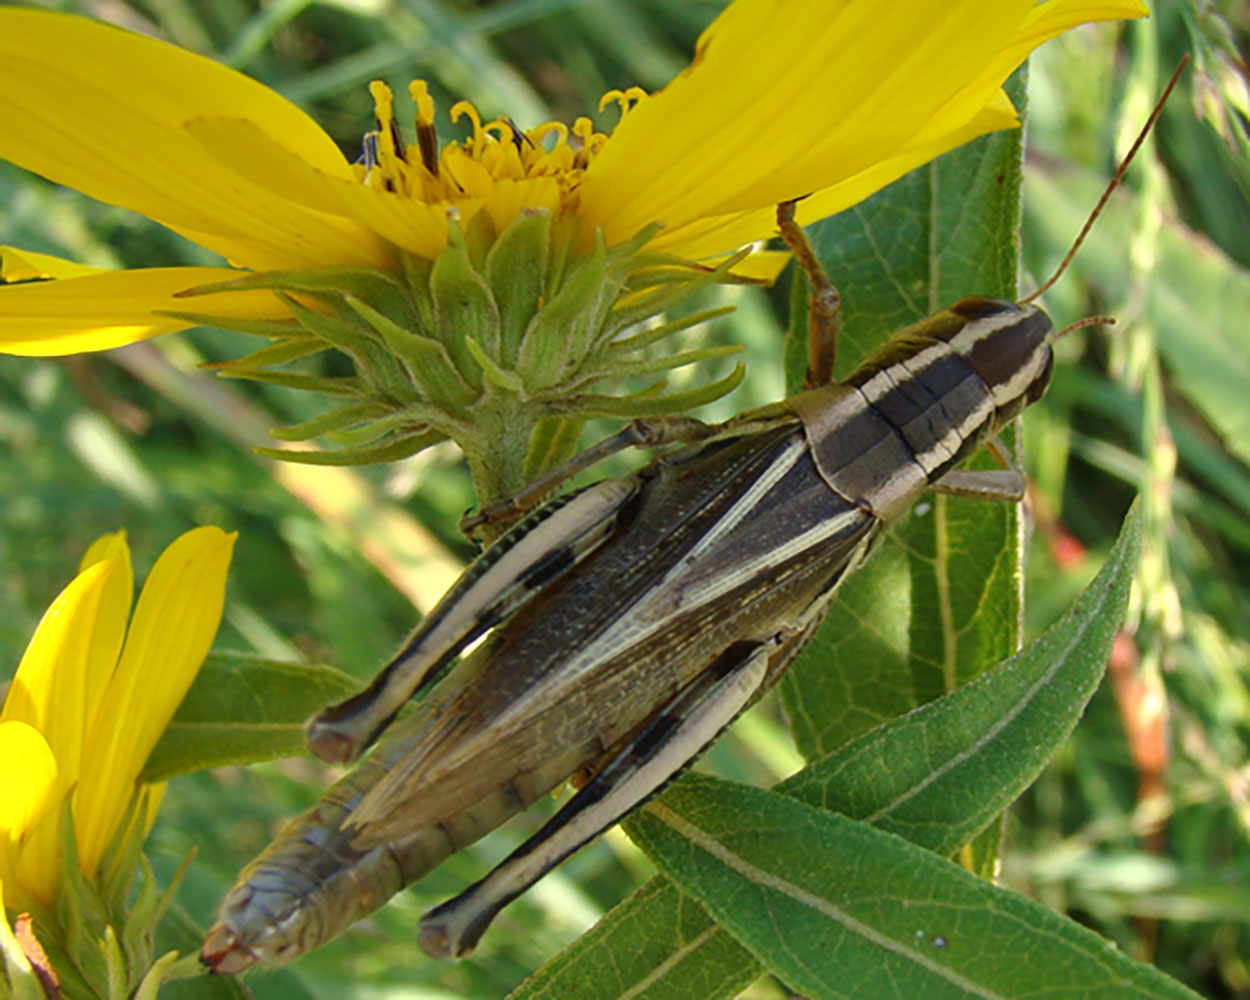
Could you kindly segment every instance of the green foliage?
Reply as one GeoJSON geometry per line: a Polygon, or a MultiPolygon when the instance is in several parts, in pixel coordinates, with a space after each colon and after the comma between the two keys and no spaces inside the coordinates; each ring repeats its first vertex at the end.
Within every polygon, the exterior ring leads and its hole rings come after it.
{"type": "MultiPolygon", "coordinates": [[[[952,940],[955,926],[978,945],[961,956],[942,950],[945,969],[936,985],[949,990],[954,982],[992,991],[989,995],[1015,996],[1037,987],[1037,974],[1016,978],[1023,955],[1040,965],[1073,957],[1114,968],[1109,980],[1128,998],[1131,983],[1159,984],[1163,995],[1189,994],[1122,956],[1110,958],[1105,942],[1010,893],[1001,893],[934,856],[949,856],[974,837],[1027,787],[1071,731],[1099,681],[1125,607],[1140,543],[1140,517],[1130,513],[1120,542],[1095,580],[1064,618],[1022,652],[983,676],[895,722],[872,730],[777,786],[773,794],[747,802],[747,789],[689,777],[627,826],[665,872],[517,991],[511,1000],[561,996],[617,996],[730,998],[765,968],[819,996],[887,996],[880,983],[865,978],[885,972],[902,982],[897,995],[933,995],[934,933],[952,940]],[[745,837],[766,869],[778,860],[805,876],[819,857],[831,875],[823,903],[804,892],[785,892],[784,907],[800,899],[814,912],[784,916],[771,905],[779,883],[753,862],[728,860],[721,842],[745,837]],[[796,939],[810,933],[820,942],[797,980],[790,948],[796,939]],[[849,913],[827,928],[820,921],[851,901],[854,909],[877,908],[878,925],[869,927],[849,913]],[[985,911],[991,923],[1011,912],[1011,926],[961,926],[960,910],[985,911]],[[716,827],[715,845],[672,816],[697,810],[700,828],[716,827]],[[711,855],[713,864],[687,864],[691,850],[711,855]],[[917,920],[932,920],[928,934],[916,936],[917,920]],[[991,969],[984,966],[985,953],[1001,956],[991,969]],[[827,984],[840,982],[846,992],[828,992],[827,984]],[[693,904],[696,897],[722,926],[693,904]],[[834,888],[855,878],[858,889],[834,888]],[[787,799],[810,807],[798,811],[787,799]]],[[[1086,980],[1084,971],[1052,989],[1065,996],[1086,980]]]]}
{"type": "MultiPolygon", "coordinates": [[[[951,735],[963,699],[981,725],[1011,713],[980,697],[1011,671],[947,693],[1013,650],[1019,613],[1014,512],[945,501],[915,513],[844,591],[812,651],[786,683],[785,702],[803,758],[822,763],[769,793],[698,781],[664,803],[674,816],[715,819],[712,842],[766,870],[752,830],[729,827],[724,812],[756,807],[829,849],[829,879],[803,887],[817,899],[858,906],[839,876],[894,859],[889,899],[928,900],[924,927],[885,917],[880,929],[933,964],[960,969],[973,933],[984,944],[1007,913],[1126,982],[1160,983],[1124,956],[1144,959],[1208,997],[1250,993],[1250,810],[1246,802],[1250,513],[1244,336],[1250,171],[1232,54],[1246,46],[1245,11],[1183,0],[1118,38],[1107,30],[1064,37],[1033,60],[1023,246],[1027,288],[1054,267],[1182,46],[1199,56],[1151,144],[1067,277],[1045,299],[1058,325],[1097,311],[1117,315],[1120,332],[1082,331],[1063,341],[1053,390],[1026,418],[1024,464],[1035,483],[1036,529],[1026,568],[1025,634],[1053,622],[1103,563],[1130,497],[1140,492],[1144,558],[1112,686],[1096,692],[1070,742],[1055,752],[1096,675],[1093,659],[1042,685],[1002,735],[1004,755],[967,757],[984,775],[941,767],[936,738],[951,735]],[[1049,911],[963,873],[936,855],[992,820],[1053,752],[1053,762],[1008,814],[1000,884],[1045,903],[1049,911]],[[890,834],[856,820],[882,808],[857,804],[940,772],[890,834]],[[938,895],[982,901],[959,919],[937,907],[938,895]],[[1057,914],[1068,914],[1120,945],[1113,954],[1057,914]],[[815,777],[837,766],[840,789],[815,777]],[[858,843],[869,858],[839,862],[858,843]]],[[[466,472],[444,447],[392,467],[301,481],[249,456],[268,428],[322,418],[320,402],[282,386],[218,382],[194,366],[252,350],[252,339],[205,329],[102,356],[56,361],[0,359],[0,646],[13,666],[43,610],[94,536],[126,526],[140,570],[192,522],[241,530],[219,648],[249,651],[258,674],[223,655],[212,668],[226,678],[183,709],[170,747],[200,762],[268,756],[298,743],[298,723],[343,680],[326,671],[323,688],[294,695],[279,661],[335,663],[356,678],[369,675],[412,626],[412,601],[428,609],[452,565],[471,553],[453,526],[471,500],[466,472]],[[213,722],[233,722],[261,679],[275,690],[221,747],[183,739],[213,722]],[[273,742],[250,743],[271,723],[273,742]]],[[[542,809],[471,847],[343,939],[285,969],[211,989],[267,997],[503,996],[540,968],[518,997],[781,997],[784,987],[817,990],[766,935],[758,914],[734,914],[736,899],[781,904],[696,843],[654,817],[643,820],[683,888],[701,892],[732,934],[665,878],[620,903],[651,869],[619,836],[588,849],[507,910],[469,962],[434,965],[416,954],[416,917],[479,876],[550,814],[542,809]]],[[[523,0],[481,6],[438,0],[379,6],[176,2],[118,7],[133,22],[235,65],[301,102],[350,149],[371,120],[365,82],[378,75],[398,90],[423,75],[444,107],[461,95],[525,123],[586,113],[603,90],[628,83],[658,87],[683,65],[697,32],[721,5],[523,0]]],[[[985,152],[947,159],[819,230],[818,241],[847,304],[842,371],[888,331],[967,293],[1013,293],[1016,135],[985,152]]],[[[190,951],[236,871],[329,782],[323,770],[300,760],[194,774],[171,782],[149,848],[162,885],[192,845],[200,851],[179,893],[166,946],[190,951]]],[[[3,241],[111,267],[205,262],[205,256],[171,233],[0,165],[3,241]]],[[[681,333],[681,350],[746,343],[746,381],[702,416],[715,420],[781,395],[780,299],[725,286],[708,290],[690,312],[740,306],[708,332],[681,333]]],[[[775,701],[763,703],[708,754],[700,768],[761,788],[801,766],[775,701]]],[[[320,357],[298,357],[297,371],[326,379],[348,374],[320,357]]],[[[209,980],[167,986],[167,997],[205,996],[209,980]]],[[[997,845],[983,840],[967,864],[986,872],[997,845]]],[[[675,392],[703,385],[675,372],[675,392]]],[[[582,441],[596,440],[610,425],[590,424],[582,441]]],[[[996,958],[1024,962],[1020,946],[996,958]]]]}
{"type": "Polygon", "coordinates": [[[149,782],[165,781],[177,775],[207,768],[297,756],[305,751],[304,724],[315,711],[354,692],[358,685],[350,676],[329,667],[276,661],[238,653],[210,653],[184,700],[146,762],[144,777],[149,782]]]}
{"type": "Polygon", "coordinates": [[[1193,997],[1189,990],[1150,967],[1131,961],[1104,939],[1017,894],[996,887],[956,865],[833,813],[806,806],[783,795],[706,778],[685,783],[639,817],[634,830],[664,871],[699,898],[716,919],[782,979],[815,999],[883,996],[966,997],[1029,997],[1038,995],[1078,998],[1193,997]]]}

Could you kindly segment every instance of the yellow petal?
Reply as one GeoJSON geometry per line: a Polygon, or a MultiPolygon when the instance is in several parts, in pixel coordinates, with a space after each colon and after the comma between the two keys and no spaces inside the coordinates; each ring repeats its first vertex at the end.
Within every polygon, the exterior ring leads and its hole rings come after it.
{"type": "Polygon", "coordinates": [[[141,822],[143,831],[145,835],[152,829],[167,787],[166,781],[153,784],[145,785],[140,806],[135,815],[136,822],[141,822]]]}
{"type": "Polygon", "coordinates": [[[34,727],[19,721],[0,722],[0,759],[5,762],[4,792],[0,797],[0,837],[15,841],[27,834],[47,813],[53,804],[52,796],[57,776],[57,764],[52,751],[43,737],[34,727]]]}
{"type": "Polygon", "coordinates": [[[977,0],[912,0],[883,18],[877,5],[848,2],[777,5],[766,0],[738,0],[704,33],[693,65],[662,91],[630,110],[588,169],[582,191],[583,209],[616,242],[657,219],[673,230],[703,216],[722,216],[766,206],[831,186],[897,154],[967,83],[978,67],[1007,44],[1032,7],[1030,0],[1007,0],[989,5],[977,0]]]}
{"type": "MultiPolygon", "coordinates": [[[[915,168],[982,134],[1007,127],[1016,121],[1014,109],[1004,95],[995,100],[961,129],[941,136],[934,140],[908,148],[898,154],[805,199],[796,205],[796,219],[805,225],[834,214],[864,199],[915,168]]],[[[655,247],[695,259],[701,259],[723,252],[725,247],[741,246],[776,233],[775,208],[770,206],[753,212],[702,220],[670,232],[665,230],[652,242],[655,247]]]]}
{"type": "MultiPolygon", "coordinates": [[[[450,203],[425,201],[322,173],[275,144],[251,122],[213,117],[187,123],[187,132],[198,139],[210,155],[236,164],[235,169],[253,183],[271,188],[276,197],[282,191],[297,192],[301,199],[323,211],[341,213],[388,242],[426,258],[434,258],[446,243],[450,203]]],[[[462,225],[480,210],[482,200],[466,199],[455,204],[462,225]]]]}
{"type": "Polygon", "coordinates": [[[1009,99],[1000,91],[992,101],[970,120],[957,129],[929,138],[925,129],[916,142],[908,145],[899,153],[840,183],[817,193],[796,206],[796,219],[805,225],[833,214],[861,201],[916,168],[982,135],[1018,125],[1018,117],[1009,99]]]}
{"type": "MultiPolygon", "coordinates": [[[[10,897],[15,896],[19,854],[24,843],[48,816],[57,817],[55,808],[60,800],[57,765],[52,751],[43,737],[34,727],[19,721],[0,722],[0,759],[5,762],[3,784],[0,788],[0,882],[8,885],[10,897]]],[[[56,881],[56,867],[54,862],[32,888],[45,890],[36,894],[47,900],[56,881]]],[[[4,908],[0,899],[0,918],[4,908]]]]}
{"type": "Polygon", "coordinates": [[[324,180],[331,177],[359,185],[354,175],[320,171],[311,163],[281,145],[257,123],[252,120],[205,113],[183,123],[185,133],[202,146],[205,154],[276,197],[286,198],[328,214],[341,214],[341,206],[330,192],[324,180]]]}
{"type": "Polygon", "coordinates": [[[119,531],[101,536],[93,541],[80,560],[79,567],[79,572],[84,571],[97,563],[117,559],[123,560],[128,566],[130,561],[130,554],[125,531],[119,531]]]}
{"type": "MultiPolygon", "coordinates": [[[[88,679],[88,669],[101,662],[90,653],[106,598],[116,592],[110,588],[111,578],[125,570],[119,559],[94,564],[79,574],[57,597],[42,617],[19,665],[0,715],[1,722],[20,721],[36,728],[51,747],[59,763],[62,777],[71,782],[78,778],[88,711],[86,698],[88,690],[101,690],[99,678],[88,679]]],[[[103,662],[105,677],[112,672],[115,660],[103,662]]]]}
{"type": "Polygon", "coordinates": [[[560,188],[555,178],[540,176],[520,179],[504,178],[495,182],[485,202],[484,209],[493,221],[497,232],[501,232],[505,228],[524,211],[545,209],[554,216],[560,212],[562,198],[560,188]]]}
{"type": "Polygon", "coordinates": [[[223,607],[225,580],[235,536],[209,526],[186,532],[164,552],[152,570],[141,593],[118,667],[105,690],[98,717],[86,741],[87,752],[76,796],[75,816],[83,871],[93,872],[128,806],[144,762],[194,678],[216,632],[223,607]]]}
{"type": "Polygon", "coordinates": [[[1007,43],[980,66],[976,75],[944,110],[962,117],[971,109],[981,107],[987,94],[1000,86],[1034,49],[1072,28],[1086,23],[1144,17],[1149,15],[1149,10],[1136,0],[1050,0],[1033,7],[1007,43]]]}
{"type": "MultiPolygon", "coordinates": [[[[56,797],[59,802],[80,777],[85,737],[97,713],[101,694],[116,665],[130,599],[131,580],[128,552],[115,536],[107,536],[90,549],[93,557],[46,611],[22,659],[0,716],[4,721],[19,720],[38,729],[58,762],[56,797]]],[[[58,879],[60,813],[54,810],[28,839],[22,851],[16,878],[22,887],[47,903],[52,899],[58,879]]]]}
{"type": "Polygon", "coordinates": [[[91,544],[80,562],[80,573],[99,563],[111,562],[116,564],[116,570],[108,574],[88,645],[88,665],[85,673],[84,694],[87,709],[84,721],[84,734],[92,730],[105,687],[117,664],[123,644],[133,598],[134,583],[131,557],[124,530],[101,537],[91,544]]]}
{"type": "MultiPolygon", "coordinates": [[[[417,255],[432,259],[446,246],[449,213],[454,207],[448,202],[429,203],[358,184],[335,182],[335,193],[345,204],[353,217],[361,220],[394,244],[417,255]]],[[[457,201],[454,210],[462,227],[481,209],[481,199],[457,201]]]]}
{"type": "Polygon", "coordinates": [[[372,241],[348,220],[331,217],[254,186],[209,155],[182,127],[187,120],[210,113],[250,119],[277,142],[329,175],[351,177],[351,169],[333,141],[302,111],[273,91],[235,71],[171,45],[80,18],[12,7],[0,9],[0,156],[52,180],[183,230],[205,234],[206,246],[245,266],[305,266],[315,261],[306,251],[315,245],[321,263],[373,257],[372,241]],[[231,251],[237,242],[245,251],[249,243],[265,249],[263,262],[231,251]]]}
{"type": "Polygon", "coordinates": [[[51,255],[27,251],[7,246],[0,246],[0,279],[6,282],[30,281],[38,279],[78,277],[99,272],[103,269],[71,261],[51,255]]]}
{"type": "Polygon", "coordinates": [[[272,293],[265,291],[230,292],[176,299],[176,294],[201,285],[237,279],[241,272],[219,268],[191,267],[104,271],[82,277],[0,286],[0,354],[53,356],[108,349],[193,325],[183,320],[152,314],[157,310],[205,313],[226,318],[284,318],[290,313],[272,293]]]}
{"type": "Polygon", "coordinates": [[[789,251],[757,250],[733,267],[732,271],[733,275],[772,284],[793,256],[789,251]]]}

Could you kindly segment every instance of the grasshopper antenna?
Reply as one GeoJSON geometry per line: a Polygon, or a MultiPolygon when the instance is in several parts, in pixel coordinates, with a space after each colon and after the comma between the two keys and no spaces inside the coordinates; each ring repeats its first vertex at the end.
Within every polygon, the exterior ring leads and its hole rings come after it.
{"type": "Polygon", "coordinates": [[[1076,321],[1061,329],[1046,339],[1049,343],[1053,343],[1065,337],[1076,330],[1094,326],[1110,326],[1116,324],[1116,318],[1106,315],[1092,315],[1076,321]]]}
{"type": "Polygon", "coordinates": [[[1149,117],[1111,179],[1098,202],[1064,258],[1052,276],[1031,294],[1020,300],[1020,304],[1026,304],[1038,298],[1053,286],[1065,272],[1113,193],[1119,185],[1140,148],[1159,117],[1164,106],[1190,59],[1187,53],[1181,60],[1149,117]]]}

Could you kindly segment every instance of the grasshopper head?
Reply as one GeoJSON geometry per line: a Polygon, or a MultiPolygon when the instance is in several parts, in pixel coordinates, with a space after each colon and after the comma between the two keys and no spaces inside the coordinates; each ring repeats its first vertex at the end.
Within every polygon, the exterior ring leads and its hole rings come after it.
{"type": "Polygon", "coordinates": [[[948,311],[963,322],[951,327],[947,342],[977,373],[991,392],[995,408],[988,427],[988,433],[995,433],[1017,416],[1024,408],[1040,399],[1049,384],[1053,371],[1052,343],[1055,337],[1053,325],[1046,313],[1037,306],[984,297],[972,297],[959,300],[948,311]]]}

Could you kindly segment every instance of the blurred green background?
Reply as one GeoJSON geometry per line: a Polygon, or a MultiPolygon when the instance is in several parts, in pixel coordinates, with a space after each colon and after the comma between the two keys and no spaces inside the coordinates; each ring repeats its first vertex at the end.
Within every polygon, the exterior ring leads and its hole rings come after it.
{"type": "MultiPolygon", "coordinates": [[[[1056,264],[1183,51],[1195,59],[1128,182],[1067,277],[1045,300],[1058,325],[1097,311],[1118,317],[1116,330],[1081,332],[1063,342],[1052,391],[1025,419],[1027,468],[1034,482],[1027,588],[1029,634],[1047,625],[1094,574],[1134,492],[1147,494],[1147,548],[1134,598],[1132,631],[1068,749],[1011,813],[1002,880],[1100,931],[1210,997],[1250,997],[1250,628],[1250,167],[1245,64],[1237,54],[1250,32],[1245,3],[1171,0],[1146,24],[1069,33],[1031,60],[1024,262],[1034,284],[1056,264]]],[[[314,416],[322,402],[277,388],[216,380],[195,365],[251,350],[247,337],[200,329],[102,355],[56,360],[0,358],[0,678],[9,677],[39,617],[95,536],[125,527],[141,574],[180,531],[203,522],[240,531],[218,647],[331,664],[364,678],[377,668],[445,586],[455,566],[474,554],[454,525],[473,498],[455,450],[441,447],[394,466],[351,471],[282,469],[248,455],[268,427],[314,416]]],[[[306,107],[353,157],[372,113],[366,83],[427,78],[442,110],[461,96],[525,125],[590,113],[603,90],[634,84],[655,90],[676,73],[722,3],[631,0],[404,0],[400,2],[105,1],[45,4],[157,34],[249,73],[306,107]]],[[[414,946],[419,913],[470,883],[541,823],[534,815],[489,836],[347,935],[286,970],[248,980],[257,997],[500,997],[640,884],[650,866],[618,831],[580,854],[506,911],[468,962],[430,963],[414,946]]],[[[194,846],[200,852],[178,900],[189,923],[207,924],[226,886],[284,820],[315,799],[328,774],[306,759],[191,776],[173,782],[149,847],[162,877],[194,846]]],[[[110,267],[214,262],[161,227],[0,164],[0,242],[110,267]]],[[[774,291],[716,288],[698,305],[738,304],[736,314],[690,336],[747,345],[748,381],[701,416],[714,420],[780,396],[785,280],[774,291]]],[[[699,765],[746,782],[769,783],[800,765],[771,698],[741,721],[699,765]]],[[[765,982],[751,996],[786,996],[781,984],[765,982]]],[[[725,369],[688,373],[702,383],[725,369]]]]}

